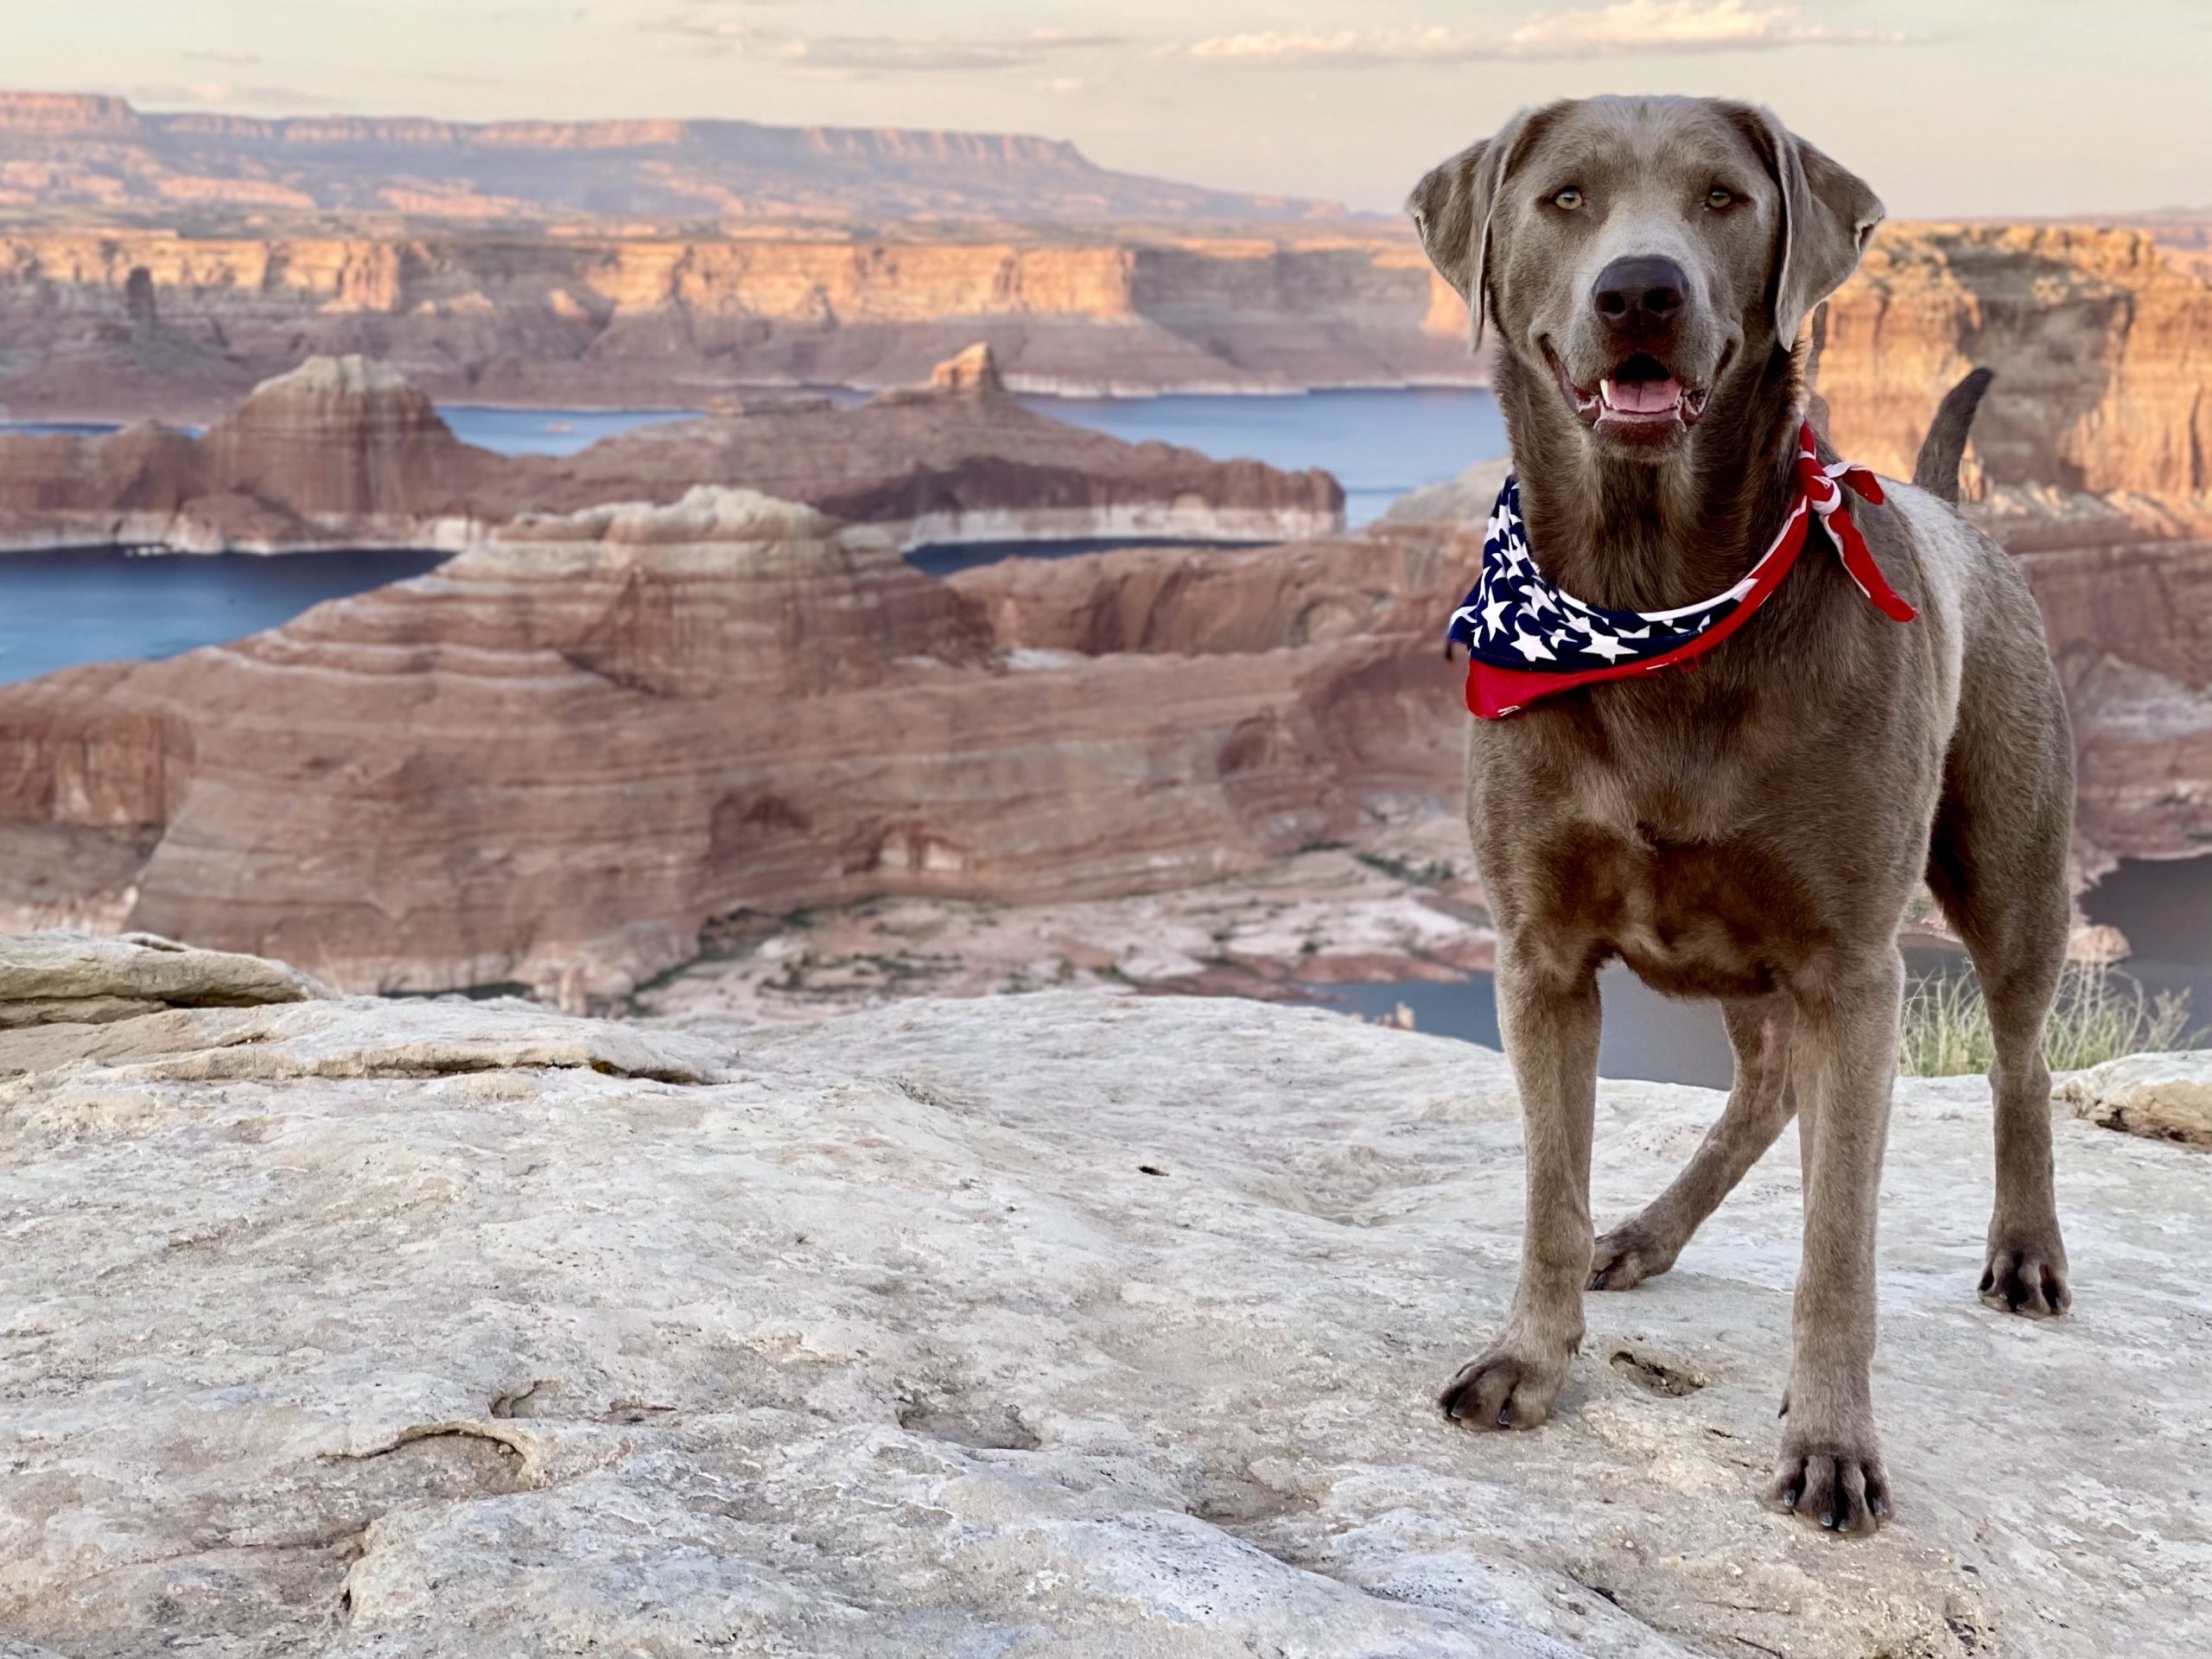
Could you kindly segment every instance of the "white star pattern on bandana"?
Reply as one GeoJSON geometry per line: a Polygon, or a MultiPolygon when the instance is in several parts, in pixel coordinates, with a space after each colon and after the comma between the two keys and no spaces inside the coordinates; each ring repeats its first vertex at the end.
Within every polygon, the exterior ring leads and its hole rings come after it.
{"type": "Polygon", "coordinates": [[[1870,471],[1847,461],[1822,461],[1816,434],[1801,416],[1794,466],[1798,493],[1772,541],[1744,576],[1726,591],[1707,601],[1662,611],[1611,610],[1575,599],[1547,579],[1530,555],[1516,478],[1506,478],[1487,524],[1480,578],[1450,620],[1446,646],[1462,643],[1469,652],[1465,697],[1471,713],[1492,721],[1517,713],[1530,702],[1608,680],[1680,665],[1721,644],[1777,591],[1818,524],[1821,542],[1832,548],[1852,581],[1877,610],[1900,624],[1915,620],[1916,608],[1891,586],[1847,504],[1846,489],[1876,507],[1886,501],[1879,481],[1870,471]]]}
{"type": "Polygon", "coordinates": [[[1676,649],[1732,613],[1752,588],[1750,577],[1703,603],[1662,612],[1614,611],[1589,604],[1563,592],[1544,576],[1529,553],[1516,479],[1507,477],[1488,522],[1479,581],[1452,615],[1447,636],[1483,662],[1525,671],[1540,663],[1545,673],[1570,673],[1657,658],[1676,649]]]}

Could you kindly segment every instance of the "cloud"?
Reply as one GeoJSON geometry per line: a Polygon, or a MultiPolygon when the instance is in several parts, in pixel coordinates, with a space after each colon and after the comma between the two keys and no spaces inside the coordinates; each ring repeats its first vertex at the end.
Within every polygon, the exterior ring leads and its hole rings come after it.
{"type": "Polygon", "coordinates": [[[993,71],[1039,67],[1061,54],[1125,45],[1120,35],[1039,29],[1019,35],[982,36],[926,35],[806,35],[763,29],[741,19],[694,15],[664,17],[644,25],[647,31],[676,34],[709,43],[710,48],[771,59],[802,73],[839,78],[892,73],[993,71]]]}
{"type": "Polygon", "coordinates": [[[177,108],[223,111],[246,108],[282,114],[304,111],[346,110],[353,106],[346,99],[287,86],[257,85],[241,86],[218,80],[200,80],[187,83],[138,83],[119,89],[133,104],[145,109],[177,108]]]}
{"type": "Polygon", "coordinates": [[[1496,42],[1439,26],[1306,32],[1259,31],[1204,38],[1179,49],[1180,54],[1197,60],[1257,67],[1357,67],[1412,62],[1452,62],[1505,55],[1496,42]]]}
{"type": "Polygon", "coordinates": [[[187,60],[236,67],[256,67],[263,61],[259,54],[252,52],[203,49],[188,51],[182,54],[187,60]]]}
{"type": "Polygon", "coordinates": [[[780,60],[804,69],[871,73],[1003,69],[1033,66],[1043,62],[1050,54],[1036,42],[1019,38],[987,39],[939,36],[847,36],[794,37],[785,41],[776,52],[780,60]]]}
{"type": "Polygon", "coordinates": [[[1294,32],[1260,31],[1209,37],[1169,51],[1202,61],[1255,67],[1371,67],[1389,65],[1552,60],[1775,48],[1802,45],[1840,45],[1903,41],[1905,35],[1841,32],[1796,22],[1796,6],[1751,4],[1748,0],[1623,0],[1600,8],[1534,14],[1506,35],[1485,35],[1436,25],[1294,32]]]}
{"type": "Polygon", "coordinates": [[[1507,38],[1510,56],[1576,57],[1767,48],[1809,44],[1866,44],[1905,38],[1896,34],[1849,33],[1796,22],[1797,7],[1746,4],[1744,0],[1624,0],[1599,9],[1533,15],[1507,38]]]}

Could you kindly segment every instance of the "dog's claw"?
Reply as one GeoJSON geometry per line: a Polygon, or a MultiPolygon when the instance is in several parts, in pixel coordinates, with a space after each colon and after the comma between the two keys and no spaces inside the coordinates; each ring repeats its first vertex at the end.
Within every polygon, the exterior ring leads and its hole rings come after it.
{"type": "Polygon", "coordinates": [[[1779,1508],[1827,1531],[1841,1535],[1874,1532],[1891,1513],[1886,1479],[1878,1456],[1831,1446],[1794,1451],[1787,1446],[1770,1494],[1779,1508]]]}
{"type": "Polygon", "coordinates": [[[1548,1419],[1567,1369],[1564,1361],[1552,1368],[1500,1349],[1492,1349],[1461,1368],[1440,1396],[1439,1404],[1448,1417],[1480,1430],[1521,1430],[1536,1427],[1548,1419]]]}
{"type": "Polygon", "coordinates": [[[1993,1249],[1977,1290],[1982,1301],[1994,1308],[2037,1319],[2062,1316],[2070,1307],[2072,1297],[2066,1281],[2063,1258],[2029,1247],[1993,1249]]]}
{"type": "Polygon", "coordinates": [[[1673,1264],[1676,1250],[1654,1237],[1639,1217],[1622,1224],[1599,1238],[1593,1245],[1592,1269],[1586,1287],[1593,1292],[1629,1290],[1642,1282],[1667,1272],[1673,1264]]]}

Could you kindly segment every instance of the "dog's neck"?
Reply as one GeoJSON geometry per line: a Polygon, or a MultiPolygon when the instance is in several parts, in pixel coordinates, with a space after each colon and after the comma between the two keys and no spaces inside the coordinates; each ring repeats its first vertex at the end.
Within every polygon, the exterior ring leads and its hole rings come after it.
{"type": "Polygon", "coordinates": [[[1601,455],[1562,407],[1551,375],[1501,353],[1495,385],[1508,431],[1531,553],[1547,578],[1576,598],[1608,608],[1656,610],[1691,604],[1724,591],[1743,576],[1767,548],[1787,515],[1796,486],[1794,467],[1799,391],[1796,365],[1788,355],[1769,352],[1761,365],[1738,370],[1738,383],[1719,394],[1681,454],[1656,463],[1601,455]]]}

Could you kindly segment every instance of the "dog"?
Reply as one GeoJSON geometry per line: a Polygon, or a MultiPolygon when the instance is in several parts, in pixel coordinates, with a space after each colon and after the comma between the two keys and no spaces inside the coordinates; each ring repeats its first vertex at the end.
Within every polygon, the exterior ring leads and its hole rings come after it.
{"type": "MultiPolygon", "coordinates": [[[[1953,394],[1910,485],[1875,484],[1850,513],[1899,603],[1884,615],[1820,529],[1757,611],[1694,664],[1586,683],[1471,726],[1465,767],[1468,826],[1496,931],[1499,1023],[1522,1102],[1528,1202],[1520,1278],[1503,1329],[1443,1390],[1444,1410],[1471,1427],[1534,1428],[1549,1416],[1584,1332],[1584,1291],[1622,1291],[1668,1269],[1694,1231],[1796,1116],[1800,1121],[1804,1217],[1782,1440],[1768,1501],[1835,1533],[1875,1529],[1893,1510],[1872,1406],[1877,1201],[1897,1057],[1904,972],[1896,935],[1923,880],[1973,955],[1994,1029],[1995,1193],[1980,1296],[1996,1307],[2037,1318],[2063,1313],[2071,1297],[2053,1186],[2050,1085],[2041,1041],[2069,937],[2073,753],[2063,703],[2036,604],[2010,559],[1955,513],[1959,458],[1985,376],[1953,394]],[[1723,1116],[1675,1180],[1637,1217],[1593,1241],[1589,1190],[1603,963],[1618,957],[1661,993],[1719,999],[1736,1060],[1723,1116]]],[[[1742,582],[1798,499],[1804,321],[1854,270],[1884,208],[1869,186],[1757,106],[1717,99],[1593,98],[1528,110],[1425,176],[1408,202],[1430,261],[1469,302],[1474,344],[1497,336],[1494,386],[1509,435],[1528,550],[1554,589],[1587,607],[1665,613],[1742,582]]]]}

